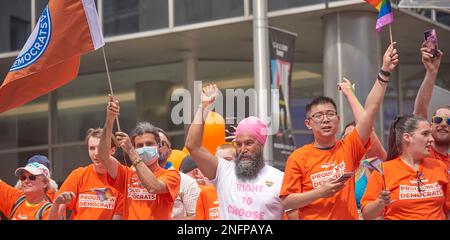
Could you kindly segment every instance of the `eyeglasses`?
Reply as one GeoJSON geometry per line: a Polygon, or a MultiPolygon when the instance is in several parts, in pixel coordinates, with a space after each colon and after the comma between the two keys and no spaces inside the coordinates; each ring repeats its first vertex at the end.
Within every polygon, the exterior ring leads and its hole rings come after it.
{"type": "Polygon", "coordinates": [[[432,122],[436,124],[441,124],[443,121],[444,119],[446,123],[449,127],[450,125],[450,117],[449,117],[433,116],[432,118],[432,122]]]}
{"type": "Polygon", "coordinates": [[[315,122],[319,122],[323,121],[325,116],[330,120],[334,119],[337,115],[337,112],[335,111],[330,110],[325,113],[321,112],[314,113],[310,118],[311,119],[315,122]]]}
{"type": "Polygon", "coordinates": [[[21,175],[20,177],[19,175],[19,179],[22,181],[25,181],[27,178],[31,181],[35,181],[37,177],[36,175],[29,175],[28,177],[25,175],[21,175]]]}
{"type": "Polygon", "coordinates": [[[423,185],[422,181],[423,177],[423,173],[419,171],[416,171],[417,179],[417,185],[418,191],[419,193],[423,191],[423,189],[421,189],[421,185],[423,185]]]}

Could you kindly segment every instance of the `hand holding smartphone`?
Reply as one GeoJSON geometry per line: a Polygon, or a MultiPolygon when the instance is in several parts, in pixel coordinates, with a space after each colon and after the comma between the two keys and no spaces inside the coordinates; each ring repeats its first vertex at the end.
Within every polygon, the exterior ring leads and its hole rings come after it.
{"type": "Polygon", "coordinates": [[[424,38],[426,42],[426,46],[431,49],[431,52],[433,56],[433,58],[435,58],[439,56],[438,48],[437,37],[435,29],[429,29],[424,32],[424,38]]]}
{"type": "Polygon", "coordinates": [[[342,182],[346,181],[351,178],[354,174],[353,172],[344,172],[344,174],[342,175],[337,179],[331,182],[334,183],[342,182]]]}

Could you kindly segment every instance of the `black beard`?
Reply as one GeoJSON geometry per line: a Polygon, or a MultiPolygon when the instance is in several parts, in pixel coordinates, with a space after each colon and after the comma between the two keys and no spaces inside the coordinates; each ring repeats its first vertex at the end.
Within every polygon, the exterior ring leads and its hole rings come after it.
{"type": "Polygon", "coordinates": [[[162,154],[160,153],[158,161],[158,163],[163,169],[167,163],[168,155],[170,154],[162,154]]]}
{"type": "Polygon", "coordinates": [[[236,160],[235,168],[235,172],[237,177],[242,180],[250,180],[256,178],[256,177],[259,172],[264,166],[265,165],[262,154],[261,152],[254,157],[249,157],[250,159],[251,160],[241,161],[242,154],[239,155],[236,160]]]}

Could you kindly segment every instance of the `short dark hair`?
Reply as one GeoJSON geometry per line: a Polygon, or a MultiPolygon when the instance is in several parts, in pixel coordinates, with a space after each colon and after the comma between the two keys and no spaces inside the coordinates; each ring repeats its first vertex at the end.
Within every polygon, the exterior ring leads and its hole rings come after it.
{"type": "Polygon", "coordinates": [[[329,103],[333,105],[334,109],[337,110],[336,104],[335,104],[334,100],[328,97],[324,96],[319,96],[315,98],[310,102],[310,103],[306,105],[306,114],[310,114],[308,113],[310,112],[312,107],[317,106],[315,105],[325,104],[329,103]]]}
{"type": "Polygon", "coordinates": [[[145,121],[141,121],[143,122],[138,122],[133,130],[131,131],[130,136],[131,141],[133,145],[135,145],[135,141],[134,141],[137,136],[139,136],[143,135],[147,133],[149,134],[153,134],[157,143],[158,146],[160,146],[160,139],[159,134],[155,126],[145,121]]]}
{"type": "Polygon", "coordinates": [[[197,166],[195,162],[193,160],[191,155],[188,155],[184,157],[180,165],[180,169],[179,167],[180,172],[185,173],[185,174],[190,172],[197,168],[197,166]]]}

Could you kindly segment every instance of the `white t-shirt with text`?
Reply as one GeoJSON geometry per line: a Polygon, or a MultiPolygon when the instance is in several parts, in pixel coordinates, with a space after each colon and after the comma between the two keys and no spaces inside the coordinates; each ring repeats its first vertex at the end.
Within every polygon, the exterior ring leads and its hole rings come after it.
{"type": "Polygon", "coordinates": [[[229,161],[219,158],[219,161],[216,176],[212,181],[216,188],[219,201],[220,219],[231,220],[278,220],[283,218],[284,210],[279,195],[283,179],[284,173],[277,169],[267,165],[263,167],[255,178],[250,180],[242,180],[237,177],[235,171],[235,161],[229,161]]]}

